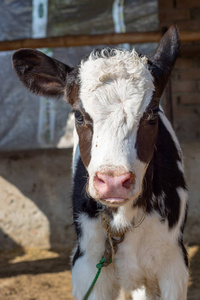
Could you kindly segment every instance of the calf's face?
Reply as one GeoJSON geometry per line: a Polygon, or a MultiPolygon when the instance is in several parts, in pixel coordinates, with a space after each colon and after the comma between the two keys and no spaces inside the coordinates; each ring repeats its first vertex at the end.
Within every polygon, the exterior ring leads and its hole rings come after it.
{"type": "Polygon", "coordinates": [[[76,127],[79,138],[79,145],[82,160],[89,174],[88,189],[90,196],[108,206],[119,206],[124,204],[128,201],[136,199],[142,191],[144,174],[153,155],[155,142],[157,137],[159,100],[168,79],[176,58],[179,44],[177,27],[172,26],[162,39],[154,55],[150,59],[138,56],[134,49],[132,52],[115,50],[109,51],[105,49],[100,52],[94,52],[75,69],[69,67],[54,59],[50,58],[38,51],[30,49],[23,49],[16,52],[13,56],[14,67],[19,77],[32,92],[42,95],[53,97],[64,95],[65,99],[71,104],[75,113],[76,127]]]}
{"type": "MultiPolygon", "coordinates": [[[[154,89],[153,77],[148,69],[147,59],[144,57],[139,57],[135,51],[129,52],[123,52],[118,50],[108,53],[104,49],[102,52],[90,55],[88,59],[80,65],[79,74],[80,83],[79,94],[79,100],[81,104],[79,111],[83,120],[81,125],[76,121],[79,138],[84,130],[88,130],[88,136],[80,140],[79,144],[81,155],[89,173],[89,182],[88,189],[91,196],[108,205],[120,205],[131,199],[136,198],[141,192],[143,177],[149,160],[144,162],[138,159],[137,148],[136,146],[139,123],[151,101],[154,89]],[[91,124],[91,128],[86,129],[87,123],[87,116],[89,116],[91,124]],[[87,156],[84,160],[85,148],[90,149],[87,156]]],[[[156,133],[156,124],[148,128],[156,133]]],[[[153,148],[155,142],[152,138],[150,147],[153,148]]],[[[148,150],[152,153],[152,148],[148,150]]]]}

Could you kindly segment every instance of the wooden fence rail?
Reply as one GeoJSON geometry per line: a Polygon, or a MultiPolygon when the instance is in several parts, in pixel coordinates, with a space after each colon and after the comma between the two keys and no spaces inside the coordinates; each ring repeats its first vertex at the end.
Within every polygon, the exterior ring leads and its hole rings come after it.
{"type": "MultiPolygon", "coordinates": [[[[55,37],[50,37],[39,39],[26,39],[7,41],[0,41],[0,51],[4,51],[15,50],[21,48],[40,48],[65,47],[84,46],[89,45],[113,45],[125,43],[135,44],[136,43],[143,43],[158,42],[161,37],[161,32],[133,32],[129,33],[114,33],[95,35],[71,35],[55,37]]],[[[181,31],[180,36],[182,42],[187,42],[200,41],[200,31],[181,31]]]]}

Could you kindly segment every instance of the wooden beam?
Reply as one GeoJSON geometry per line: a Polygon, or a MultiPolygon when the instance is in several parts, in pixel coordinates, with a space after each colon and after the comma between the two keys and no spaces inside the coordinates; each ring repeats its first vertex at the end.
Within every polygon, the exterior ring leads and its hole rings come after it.
{"type": "Polygon", "coordinates": [[[137,33],[126,33],[118,34],[114,33],[110,34],[94,35],[69,35],[65,36],[53,37],[38,39],[26,39],[20,40],[6,41],[0,42],[0,51],[11,50],[22,48],[40,48],[67,47],[81,46],[92,45],[106,45],[108,44],[113,45],[123,43],[130,43],[157,42],[160,38],[160,33],[158,32],[141,33],[135,32],[137,33]]]}
{"type": "Polygon", "coordinates": [[[200,31],[180,31],[180,38],[181,42],[199,42],[200,40],[200,31]]]}
{"type": "MultiPolygon", "coordinates": [[[[7,41],[0,41],[0,51],[4,51],[15,50],[21,48],[39,48],[70,47],[91,45],[113,45],[127,43],[133,44],[138,43],[143,43],[158,42],[161,37],[161,32],[133,32],[129,33],[116,33],[96,35],[70,35],[57,37],[53,37],[38,39],[27,39],[7,41]]],[[[181,31],[180,37],[182,42],[187,42],[200,41],[200,31],[181,31]]]]}

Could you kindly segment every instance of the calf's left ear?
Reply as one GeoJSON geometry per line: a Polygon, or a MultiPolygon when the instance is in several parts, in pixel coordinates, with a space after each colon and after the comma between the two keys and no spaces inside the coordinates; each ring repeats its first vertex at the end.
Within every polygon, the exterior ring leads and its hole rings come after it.
{"type": "Polygon", "coordinates": [[[154,75],[155,82],[158,88],[158,96],[162,96],[161,95],[166,85],[169,78],[171,72],[174,66],[177,56],[178,56],[180,43],[179,36],[179,31],[177,26],[176,25],[172,25],[164,35],[159,43],[157,48],[154,54],[149,58],[150,67],[153,77],[154,75]]]}
{"type": "Polygon", "coordinates": [[[73,69],[65,64],[60,62],[55,59],[49,57],[43,53],[39,51],[32,49],[20,49],[13,54],[13,66],[19,78],[30,91],[36,94],[49,97],[57,97],[63,95],[66,88],[66,84],[67,78],[70,73],[73,69]]]}

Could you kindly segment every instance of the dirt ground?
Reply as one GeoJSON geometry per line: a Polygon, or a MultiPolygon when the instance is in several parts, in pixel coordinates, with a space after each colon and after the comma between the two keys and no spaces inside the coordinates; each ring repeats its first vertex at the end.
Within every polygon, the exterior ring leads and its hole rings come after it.
{"type": "MultiPolygon", "coordinates": [[[[27,250],[29,251],[24,251],[8,253],[0,253],[0,300],[71,300],[71,294],[72,290],[70,266],[69,261],[69,254],[64,251],[54,252],[55,251],[35,250],[27,250]]],[[[200,245],[193,245],[188,248],[191,266],[190,267],[190,275],[188,300],[200,300],[200,245]]]]}

